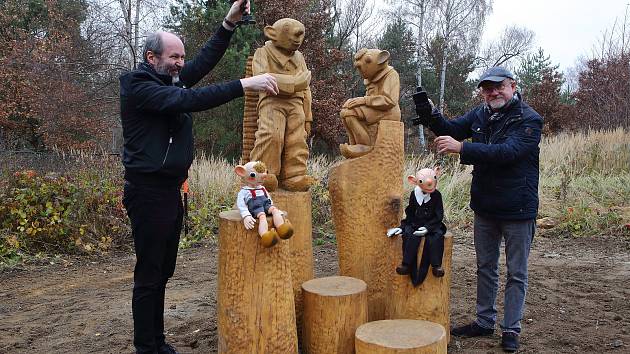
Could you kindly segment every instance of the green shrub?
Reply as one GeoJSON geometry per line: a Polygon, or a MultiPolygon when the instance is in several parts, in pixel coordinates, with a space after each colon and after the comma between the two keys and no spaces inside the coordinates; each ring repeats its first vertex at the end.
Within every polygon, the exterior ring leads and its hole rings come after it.
{"type": "Polygon", "coordinates": [[[10,260],[21,254],[32,254],[38,252],[69,253],[89,253],[108,250],[113,246],[127,243],[129,230],[122,206],[120,184],[108,179],[73,178],[50,174],[42,177],[31,170],[8,175],[0,187],[0,236],[0,262],[10,260]]]}

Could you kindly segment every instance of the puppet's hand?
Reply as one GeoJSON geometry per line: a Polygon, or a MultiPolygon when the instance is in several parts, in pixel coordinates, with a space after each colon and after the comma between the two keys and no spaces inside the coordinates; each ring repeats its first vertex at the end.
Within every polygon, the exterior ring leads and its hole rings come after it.
{"type": "Polygon", "coordinates": [[[400,235],[402,233],[402,229],[397,227],[393,228],[391,228],[387,230],[387,237],[391,237],[396,235],[400,235]]]}
{"type": "Polygon", "coordinates": [[[247,230],[250,230],[254,228],[255,223],[255,219],[250,215],[247,215],[243,220],[244,225],[247,230]]]}
{"type": "Polygon", "coordinates": [[[426,227],[419,227],[415,232],[414,230],[413,235],[416,236],[420,237],[424,236],[428,233],[428,229],[427,231],[426,227]]]}

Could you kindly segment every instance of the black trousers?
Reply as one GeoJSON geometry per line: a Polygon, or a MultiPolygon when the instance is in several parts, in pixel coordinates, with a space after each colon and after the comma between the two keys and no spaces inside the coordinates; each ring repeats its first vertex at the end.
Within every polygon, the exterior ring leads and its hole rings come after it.
{"type": "MultiPolygon", "coordinates": [[[[403,246],[402,244],[403,258],[402,263],[410,267],[416,267],[418,250],[422,240],[422,237],[414,236],[413,233],[417,228],[407,227],[403,231],[403,246]]],[[[443,235],[436,233],[429,233],[423,237],[425,237],[425,244],[424,246],[427,252],[423,252],[423,256],[428,253],[428,263],[434,267],[438,267],[442,265],[442,261],[444,249],[444,239],[443,235]]]]}
{"type": "Polygon", "coordinates": [[[134,343],[137,353],[154,353],[164,342],[164,302],[166,283],[173,274],[175,269],[179,240],[182,227],[183,209],[179,186],[160,187],[137,185],[126,182],[124,188],[124,195],[123,202],[131,222],[136,258],[132,304],[134,324],[134,343]]]}

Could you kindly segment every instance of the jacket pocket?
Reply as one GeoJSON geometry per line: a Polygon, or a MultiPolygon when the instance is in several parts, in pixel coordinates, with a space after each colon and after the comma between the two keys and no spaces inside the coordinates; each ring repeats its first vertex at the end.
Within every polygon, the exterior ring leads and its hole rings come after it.
{"type": "Polygon", "coordinates": [[[497,209],[497,212],[511,214],[522,212],[524,207],[526,188],[526,177],[519,177],[521,178],[499,179],[494,181],[494,190],[493,207],[497,209]]]}
{"type": "Polygon", "coordinates": [[[523,212],[525,205],[524,205],[527,191],[526,182],[526,177],[520,177],[518,178],[504,178],[496,179],[492,178],[486,181],[477,181],[471,185],[471,205],[480,211],[490,214],[514,214],[523,212]]]}
{"type": "Polygon", "coordinates": [[[479,143],[484,143],[487,141],[487,137],[485,127],[478,122],[476,122],[472,124],[471,128],[471,132],[472,142],[479,143]]]}

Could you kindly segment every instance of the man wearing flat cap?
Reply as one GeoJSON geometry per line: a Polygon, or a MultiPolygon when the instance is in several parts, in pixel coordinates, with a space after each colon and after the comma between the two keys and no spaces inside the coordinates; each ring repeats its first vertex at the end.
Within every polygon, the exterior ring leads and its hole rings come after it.
{"type": "Polygon", "coordinates": [[[428,127],[438,136],[435,140],[439,153],[459,153],[460,163],[473,165],[470,206],[474,213],[474,240],[477,264],[477,287],[476,320],[468,324],[453,328],[451,332],[454,336],[468,337],[493,335],[497,316],[495,301],[498,289],[498,266],[501,242],[505,240],[505,254],[507,267],[501,345],[505,351],[513,352],[518,349],[524,303],[528,282],[527,262],[535,228],[535,220],[538,208],[539,146],[543,121],[542,117],[521,99],[521,95],[516,90],[516,82],[512,73],[501,67],[492,67],[482,74],[478,84],[484,103],[461,116],[451,120],[445,119],[440,112],[432,107],[425,95],[413,95],[418,116],[416,121],[428,127]]]}

